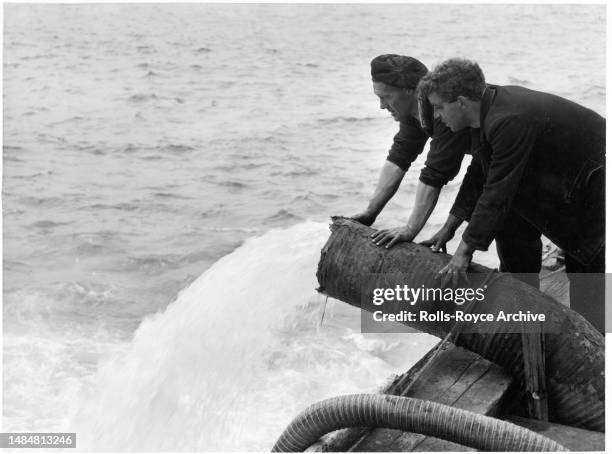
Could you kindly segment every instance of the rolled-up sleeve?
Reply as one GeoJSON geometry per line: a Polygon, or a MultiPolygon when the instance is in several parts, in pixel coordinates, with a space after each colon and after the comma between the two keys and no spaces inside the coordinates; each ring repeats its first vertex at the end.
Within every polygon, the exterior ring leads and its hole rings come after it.
{"type": "Polygon", "coordinates": [[[425,131],[420,126],[419,122],[415,119],[410,119],[409,121],[401,122],[399,131],[394,137],[392,145],[387,156],[387,160],[393,163],[406,172],[412,163],[422,151],[429,137],[425,131]]]}
{"type": "Polygon", "coordinates": [[[433,135],[426,161],[419,178],[422,182],[430,186],[441,188],[454,178],[459,172],[464,155],[469,152],[472,140],[469,128],[454,133],[437,118],[433,125],[433,135]]]}
{"type": "Polygon", "coordinates": [[[463,235],[463,240],[471,246],[479,250],[486,250],[494,238],[500,222],[510,207],[519,188],[537,136],[537,126],[534,121],[523,118],[513,116],[501,119],[490,126],[489,141],[492,149],[491,160],[481,194],[471,215],[470,221],[463,235]]]}

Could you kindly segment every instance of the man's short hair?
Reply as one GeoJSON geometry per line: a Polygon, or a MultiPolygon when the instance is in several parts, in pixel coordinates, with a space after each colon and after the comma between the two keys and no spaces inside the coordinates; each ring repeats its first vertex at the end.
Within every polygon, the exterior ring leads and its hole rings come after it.
{"type": "Polygon", "coordinates": [[[419,98],[424,99],[434,92],[445,102],[453,102],[457,100],[458,96],[463,96],[471,100],[476,101],[480,100],[486,86],[483,72],[477,63],[466,59],[454,58],[445,61],[435,67],[433,71],[424,76],[419,83],[417,90],[419,98]]]}
{"type": "Polygon", "coordinates": [[[394,54],[386,54],[375,57],[371,62],[371,72],[372,80],[376,82],[381,82],[398,88],[415,89],[419,81],[428,71],[427,67],[423,63],[416,59],[411,57],[394,54]]]}

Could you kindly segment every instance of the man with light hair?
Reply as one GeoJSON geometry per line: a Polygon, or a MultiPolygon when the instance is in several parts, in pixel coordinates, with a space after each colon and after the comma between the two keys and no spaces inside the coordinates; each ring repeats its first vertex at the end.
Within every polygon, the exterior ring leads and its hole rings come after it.
{"type": "Polygon", "coordinates": [[[445,279],[458,283],[458,277],[465,273],[475,250],[486,250],[492,241],[496,239],[502,271],[537,274],[540,270],[542,233],[566,252],[566,269],[570,283],[570,305],[600,330],[604,332],[605,168],[605,119],[593,111],[561,97],[516,86],[487,85],[482,71],[477,63],[463,59],[449,59],[421,79],[418,88],[419,96],[427,98],[433,107],[434,115],[455,132],[478,127],[480,146],[473,151],[473,158],[446,223],[433,239],[435,248],[445,244],[464,220],[469,222],[454,256],[438,273],[445,279]]]}
{"type": "Polygon", "coordinates": [[[470,151],[471,139],[469,130],[454,134],[438,120],[434,121],[431,106],[427,103],[420,106],[416,94],[416,87],[419,81],[428,71],[426,66],[415,58],[393,54],[383,54],[371,60],[371,73],[374,92],[380,100],[380,108],[390,112],[395,121],[399,122],[399,130],[395,137],[379,176],[378,183],[366,209],[352,218],[366,225],[371,226],[388,201],[393,197],[411,164],[423,150],[427,141],[432,138],[425,165],[420,174],[413,210],[406,225],[401,227],[379,230],[372,235],[373,241],[380,246],[391,247],[399,241],[411,241],[421,230],[435,207],[442,187],[456,176],[459,171],[464,154],[470,151]]]}

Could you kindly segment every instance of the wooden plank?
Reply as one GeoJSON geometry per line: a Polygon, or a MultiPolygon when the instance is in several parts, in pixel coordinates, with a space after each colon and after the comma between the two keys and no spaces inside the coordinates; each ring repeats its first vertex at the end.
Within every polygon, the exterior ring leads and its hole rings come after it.
{"type": "Polygon", "coordinates": [[[428,437],[418,434],[411,434],[414,436],[404,436],[407,434],[403,431],[388,447],[380,451],[401,452],[409,452],[413,451],[428,437]]]}
{"type": "Polygon", "coordinates": [[[544,421],[548,421],[548,401],[546,384],[545,363],[544,353],[545,351],[545,341],[543,332],[529,333],[525,332],[521,333],[523,353],[525,387],[528,394],[527,407],[528,414],[531,418],[544,421]]]}
{"type": "Polygon", "coordinates": [[[397,452],[398,450],[392,448],[393,442],[404,433],[404,431],[388,429],[373,429],[360,441],[349,450],[352,452],[390,452],[394,451],[397,452]]]}
{"type": "Polygon", "coordinates": [[[465,452],[469,451],[473,452],[477,451],[476,449],[467,447],[462,445],[439,439],[432,437],[426,437],[423,442],[419,444],[413,449],[410,451],[419,452],[465,452]]]}
{"type": "Polygon", "coordinates": [[[387,394],[400,395],[408,389],[418,378],[421,374],[421,372],[434,355],[438,348],[446,348],[440,344],[443,342],[440,342],[430,350],[406,372],[397,377],[397,378],[386,391],[387,394]]]}
{"type": "MultiPolygon", "coordinates": [[[[447,390],[457,383],[475,360],[477,355],[465,351],[466,354],[454,354],[456,347],[450,344],[442,344],[441,349],[433,362],[427,365],[427,369],[418,373],[410,386],[401,393],[402,396],[424,398],[433,394],[437,395],[437,401],[441,403],[452,404],[453,400],[453,393],[439,393],[447,390]]],[[[368,452],[377,451],[397,451],[406,450],[406,445],[418,446],[426,437],[422,435],[384,429],[375,429],[351,450],[368,452]],[[401,447],[394,446],[397,438],[403,438],[398,442],[401,447]]],[[[455,389],[455,393],[460,392],[460,390],[455,389]]]]}
{"type": "MultiPolygon", "coordinates": [[[[428,366],[400,395],[428,400],[488,415],[496,413],[503,396],[511,384],[511,379],[497,366],[473,353],[446,343],[443,349],[428,366]]],[[[377,429],[372,431],[356,444],[350,451],[385,451],[389,452],[410,451],[472,451],[472,449],[453,443],[417,434],[384,429],[377,429]]]]}
{"type": "Polygon", "coordinates": [[[482,377],[471,385],[455,404],[456,407],[462,409],[489,416],[497,416],[500,412],[503,398],[508,389],[509,385],[511,381],[506,373],[501,368],[497,367],[490,367],[482,377]]]}
{"type": "MultiPolygon", "coordinates": [[[[429,389],[428,395],[436,393],[436,401],[443,404],[452,406],[457,404],[474,383],[481,379],[491,367],[491,363],[470,353],[469,355],[465,355],[468,351],[460,353],[461,357],[466,358],[466,361],[469,361],[468,367],[463,370],[456,380],[444,388],[440,387],[436,389],[429,389]]],[[[444,361],[448,359],[452,356],[458,356],[452,353],[440,356],[440,361],[444,361]]],[[[432,367],[432,374],[438,373],[438,367],[432,367]]],[[[427,380],[430,383],[436,383],[431,378],[427,380]]],[[[435,363],[433,366],[439,365],[435,363]]]]}
{"type": "Polygon", "coordinates": [[[435,395],[439,402],[450,406],[470,383],[466,383],[474,374],[482,376],[483,370],[470,370],[475,362],[482,364],[492,364],[477,355],[462,348],[458,348],[451,344],[446,344],[435,359],[410,387],[403,391],[401,395],[409,397],[422,398],[431,395],[435,395]]]}
{"type": "Polygon", "coordinates": [[[513,416],[504,419],[515,424],[520,425],[556,441],[572,451],[605,451],[605,433],[592,431],[538,420],[513,416]]]}
{"type": "MultiPolygon", "coordinates": [[[[460,397],[454,404],[454,407],[490,416],[494,416],[498,414],[500,410],[503,397],[508,388],[509,384],[507,375],[498,367],[489,367],[481,378],[474,382],[460,397]]],[[[475,449],[432,437],[423,437],[422,442],[418,443],[409,450],[422,452],[457,451],[475,451],[475,449]]],[[[397,440],[395,445],[400,446],[404,440],[397,440]]]]}
{"type": "Polygon", "coordinates": [[[569,307],[569,282],[564,269],[554,271],[544,270],[540,273],[540,290],[545,293],[554,298],[562,304],[569,307]]]}
{"type": "MultiPolygon", "coordinates": [[[[469,367],[456,382],[447,389],[439,393],[439,397],[426,399],[481,414],[492,415],[498,412],[501,401],[511,382],[505,373],[498,367],[470,352],[455,348],[460,352],[454,351],[452,355],[473,356],[474,360],[469,367]]],[[[453,443],[431,437],[419,436],[420,441],[415,444],[411,451],[470,451],[473,449],[453,443]]],[[[414,434],[405,433],[395,443],[399,445],[406,445],[408,439],[415,438],[414,434]]],[[[439,361],[445,361],[444,356],[439,361]]],[[[432,368],[434,373],[438,371],[432,368]]]]}

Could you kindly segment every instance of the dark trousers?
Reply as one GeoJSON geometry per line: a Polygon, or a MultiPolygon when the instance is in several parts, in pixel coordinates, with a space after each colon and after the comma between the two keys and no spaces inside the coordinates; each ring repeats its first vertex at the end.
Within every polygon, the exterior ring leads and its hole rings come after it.
{"type": "Polygon", "coordinates": [[[570,307],[585,318],[598,330],[603,334],[605,331],[605,250],[602,250],[589,265],[583,265],[572,257],[566,254],[565,264],[568,277],[570,284],[570,307]]]}
{"type": "Polygon", "coordinates": [[[542,255],[542,248],[541,233],[531,225],[518,215],[511,213],[506,218],[502,224],[502,228],[498,232],[495,238],[498,256],[500,260],[500,271],[513,273],[514,277],[534,287],[539,289],[539,274],[541,269],[542,255]]]}
{"type": "MultiPolygon", "coordinates": [[[[516,278],[539,289],[539,273],[541,269],[542,248],[541,233],[519,216],[511,213],[506,219],[495,238],[500,262],[500,271],[513,273],[516,278]]],[[[583,265],[566,252],[565,263],[569,282],[570,304],[571,309],[579,313],[593,325],[600,332],[604,333],[605,327],[605,254],[604,250],[588,265],[583,265]]]]}

